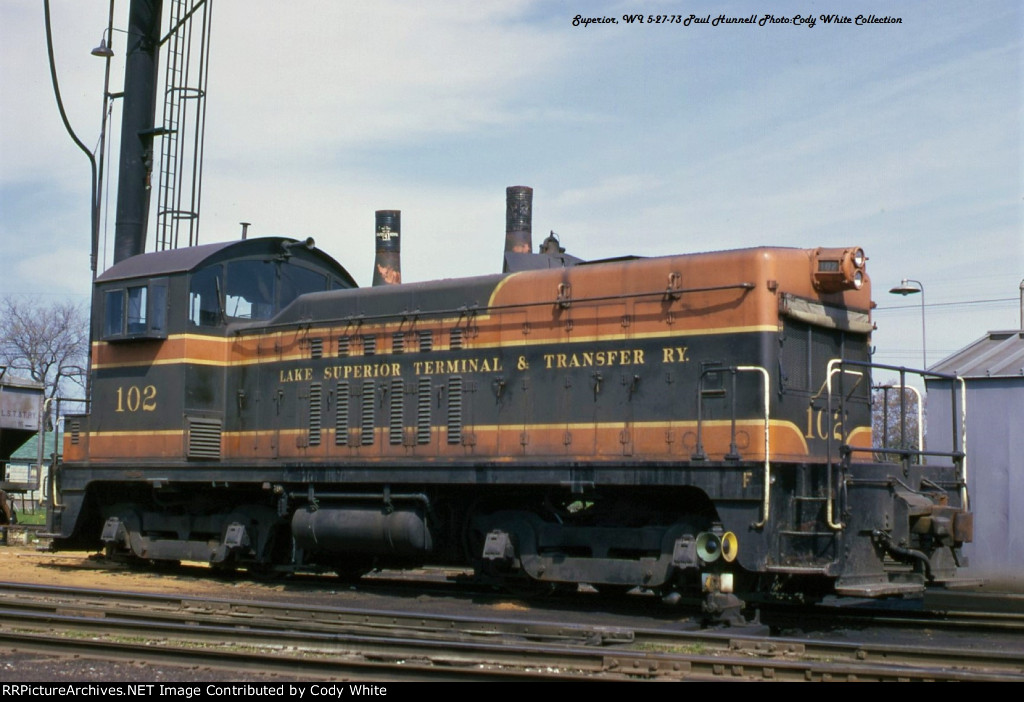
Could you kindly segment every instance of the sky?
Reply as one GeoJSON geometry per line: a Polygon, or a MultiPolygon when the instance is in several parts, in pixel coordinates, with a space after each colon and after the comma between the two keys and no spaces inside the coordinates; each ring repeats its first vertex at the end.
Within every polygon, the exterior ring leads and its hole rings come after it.
{"type": "MultiPolygon", "coordinates": [[[[405,282],[499,272],[504,238],[505,187],[519,184],[534,187],[534,244],[553,230],[570,253],[588,260],[631,254],[651,256],[757,246],[861,246],[866,251],[876,307],[875,362],[916,367],[934,364],[992,330],[1018,329],[1024,265],[1024,2],[815,0],[564,2],[560,0],[325,1],[213,0],[200,243],[239,238],[242,221],[252,222],[248,236],[311,236],[364,286],[370,284],[375,209],[401,209],[405,282]],[[755,24],[626,23],[624,15],[756,17],[755,24]],[[900,18],[901,23],[827,24],[827,14],[900,18]],[[905,277],[919,282],[926,293],[906,298],[888,293],[905,277]],[[581,12],[618,22],[573,24],[581,12]]],[[[41,1],[5,0],[0,6],[0,294],[88,300],[90,169],[62,125],[51,85],[41,1]]],[[[109,7],[105,0],[50,0],[57,74],[70,124],[83,142],[95,149],[101,128],[104,61],[89,54],[103,35],[109,7]]],[[[117,177],[110,169],[104,185],[103,269],[111,264],[117,177]]],[[[121,90],[126,34],[114,31],[111,92],[121,90]]],[[[116,163],[120,104],[116,102],[107,133],[116,163]]],[[[115,0],[114,27],[127,27],[128,0],[115,0]]]]}

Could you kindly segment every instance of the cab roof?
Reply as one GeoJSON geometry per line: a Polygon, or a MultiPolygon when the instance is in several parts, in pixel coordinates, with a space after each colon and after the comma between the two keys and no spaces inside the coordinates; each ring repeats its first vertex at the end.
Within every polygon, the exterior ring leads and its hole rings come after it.
{"type": "Polygon", "coordinates": [[[214,243],[137,255],[126,259],[112,266],[96,279],[97,283],[189,272],[225,260],[263,256],[267,257],[288,255],[297,256],[303,260],[315,262],[328,269],[353,287],[358,287],[355,281],[343,266],[319,249],[308,249],[298,240],[285,237],[265,237],[252,239],[214,243]],[[297,244],[286,249],[284,245],[297,244]]]}

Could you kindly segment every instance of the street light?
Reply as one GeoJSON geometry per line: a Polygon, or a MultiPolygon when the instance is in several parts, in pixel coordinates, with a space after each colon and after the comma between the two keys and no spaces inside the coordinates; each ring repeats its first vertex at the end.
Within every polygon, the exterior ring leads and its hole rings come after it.
{"type": "Polygon", "coordinates": [[[92,271],[94,280],[97,273],[100,222],[102,207],[102,194],[106,148],[107,123],[112,101],[117,98],[123,97],[123,92],[111,93],[109,89],[111,65],[111,58],[115,55],[112,46],[112,33],[116,31],[129,34],[126,30],[118,29],[113,27],[113,20],[114,2],[111,0],[108,25],[103,31],[100,44],[92,50],[91,54],[105,60],[104,84],[103,89],[103,105],[98,150],[98,163],[92,205],[92,228],[93,236],[92,271]]]}
{"type": "Polygon", "coordinates": [[[921,293],[921,312],[922,342],[923,370],[927,370],[926,349],[925,316],[925,310],[924,287],[920,281],[908,279],[903,279],[900,285],[891,289],[890,293],[904,296],[921,293]],[[911,287],[913,283],[918,287],[911,287]]]}
{"type": "MultiPolygon", "coordinates": [[[[98,171],[92,205],[92,229],[93,235],[92,270],[94,280],[97,273],[97,263],[101,212],[102,208],[102,187],[104,172],[104,162],[108,112],[110,103],[112,97],[109,90],[111,58],[115,55],[110,45],[101,37],[100,45],[91,51],[91,55],[105,59],[105,65],[103,93],[103,106],[101,118],[101,126],[98,149],[98,171]]],[[[113,15],[113,0],[110,4],[110,17],[104,35],[109,37],[112,29],[113,15]]]]}
{"type": "Polygon", "coordinates": [[[104,30],[104,33],[101,37],[101,41],[99,45],[91,51],[91,55],[103,58],[112,58],[114,55],[112,48],[107,42],[107,30],[104,30]]]}

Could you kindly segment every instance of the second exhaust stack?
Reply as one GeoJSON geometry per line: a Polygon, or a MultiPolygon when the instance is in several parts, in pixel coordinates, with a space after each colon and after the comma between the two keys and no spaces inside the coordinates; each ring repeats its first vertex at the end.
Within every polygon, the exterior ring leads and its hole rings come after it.
{"type": "Polygon", "coordinates": [[[400,244],[401,212],[397,210],[377,210],[376,215],[375,238],[375,259],[372,284],[374,286],[401,284],[400,244]]]}

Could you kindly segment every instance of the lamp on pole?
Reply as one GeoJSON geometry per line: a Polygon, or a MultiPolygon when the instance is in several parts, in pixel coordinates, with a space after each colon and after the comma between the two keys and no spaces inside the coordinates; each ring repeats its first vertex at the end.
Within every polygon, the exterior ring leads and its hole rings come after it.
{"type": "Polygon", "coordinates": [[[125,31],[113,28],[114,1],[111,0],[108,21],[108,25],[101,36],[101,43],[92,50],[91,54],[105,60],[104,84],[103,89],[103,108],[101,118],[101,127],[98,148],[98,170],[92,204],[93,260],[92,269],[94,278],[96,278],[100,223],[102,207],[102,187],[104,174],[105,147],[107,128],[107,122],[111,104],[115,98],[122,97],[123,93],[112,94],[109,89],[111,65],[111,59],[114,55],[112,48],[112,32],[117,31],[125,31]]]}
{"type": "Polygon", "coordinates": [[[891,289],[890,293],[904,296],[921,293],[921,313],[923,370],[927,370],[926,349],[925,310],[925,305],[924,286],[920,281],[909,279],[903,279],[900,285],[891,289]]]}

